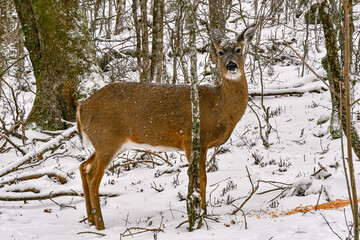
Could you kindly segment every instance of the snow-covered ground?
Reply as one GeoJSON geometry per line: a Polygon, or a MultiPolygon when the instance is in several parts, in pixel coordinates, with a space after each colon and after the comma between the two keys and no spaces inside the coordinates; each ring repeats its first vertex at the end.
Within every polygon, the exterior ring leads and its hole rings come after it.
{"type": "MultiPolygon", "coordinates": [[[[187,219],[185,201],[180,201],[179,195],[186,196],[187,190],[187,167],[179,167],[187,162],[182,153],[168,153],[169,160],[174,166],[169,165],[159,160],[162,166],[139,164],[128,171],[123,167],[116,173],[106,172],[99,191],[105,194],[117,194],[117,197],[103,197],[101,201],[106,230],[98,232],[94,226],[90,227],[84,219],[86,214],[84,198],[76,196],[56,198],[38,201],[0,201],[0,239],[157,239],[227,239],[338,239],[329,226],[345,240],[351,223],[351,211],[349,206],[331,210],[312,210],[305,213],[300,212],[292,214],[297,207],[321,204],[338,199],[348,199],[342,161],[340,140],[333,140],[329,133],[329,121],[318,125],[318,119],[328,119],[331,107],[329,90],[319,93],[306,93],[302,96],[286,96],[265,97],[264,105],[270,108],[270,123],[272,127],[269,137],[270,149],[264,147],[260,138],[258,119],[250,108],[238,124],[231,137],[222,147],[225,151],[217,156],[218,170],[208,173],[207,200],[209,217],[202,229],[189,233],[186,224],[176,227],[187,219]],[[254,186],[259,185],[258,190],[236,215],[230,215],[250,194],[252,187],[245,167],[247,167],[254,186]],[[140,231],[137,227],[152,229],[161,228],[161,232],[156,233],[149,231],[139,234],[134,234],[140,231]],[[162,175],[157,173],[177,168],[181,170],[162,175]],[[312,174],[320,169],[320,165],[326,169],[312,177],[312,174]],[[104,234],[105,236],[98,235],[93,232],[104,234]],[[135,235],[123,236],[131,233],[135,235]]],[[[82,191],[78,167],[81,159],[85,154],[81,147],[78,137],[74,136],[53,153],[45,153],[39,165],[10,174],[7,178],[30,172],[56,172],[67,179],[67,183],[62,184],[47,176],[37,179],[17,182],[11,185],[5,184],[0,187],[1,196],[31,196],[52,194],[63,191],[82,191]],[[27,192],[21,193],[12,191],[29,189],[30,188],[40,189],[40,193],[27,192]]],[[[269,91],[300,86],[305,89],[319,88],[324,84],[311,75],[300,78],[296,77],[297,72],[294,66],[278,67],[280,85],[266,89],[269,91]]],[[[4,167],[21,158],[12,151],[0,155],[0,163],[4,167]]],[[[263,134],[266,130],[265,123],[262,118],[263,110],[254,107],[262,122],[263,134]]],[[[45,136],[30,130],[27,135],[40,138],[45,136]]],[[[260,105],[260,97],[254,97],[250,103],[260,105]]],[[[40,148],[44,143],[38,142],[33,151],[40,148]]],[[[255,86],[250,85],[250,92],[256,92],[255,86]]],[[[355,169],[360,169],[359,162],[355,161],[355,169]]],[[[135,153],[124,153],[131,158],[135,153]]],[[[126,160],[120,158],[116,163],[126,160]]],[[[208,159],[213,155],[210,151],[208,159]]]]}

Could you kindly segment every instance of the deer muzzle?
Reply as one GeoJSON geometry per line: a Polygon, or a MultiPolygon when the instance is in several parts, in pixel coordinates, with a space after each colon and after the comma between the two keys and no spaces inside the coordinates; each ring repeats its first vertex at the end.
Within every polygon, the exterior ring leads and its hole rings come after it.
{"type": "Polygon", "coordinates": [[[238,70],[238,65],[235,63],[231,61],[226,65],[227,70],[232,74],[236,74],[238,70]]]}

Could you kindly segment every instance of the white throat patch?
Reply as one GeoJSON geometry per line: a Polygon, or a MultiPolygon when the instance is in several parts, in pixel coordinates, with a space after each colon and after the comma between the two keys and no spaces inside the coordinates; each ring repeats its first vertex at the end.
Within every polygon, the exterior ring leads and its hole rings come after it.
{"type": "Polygon", "coordinates": [[[231,73],[226,73],[225,75],[226,79],[234,81],[240,81],[241,77],[241,75],[242,75],[240,71],[237,71],[237,72],[233,74],[231,73]]]}

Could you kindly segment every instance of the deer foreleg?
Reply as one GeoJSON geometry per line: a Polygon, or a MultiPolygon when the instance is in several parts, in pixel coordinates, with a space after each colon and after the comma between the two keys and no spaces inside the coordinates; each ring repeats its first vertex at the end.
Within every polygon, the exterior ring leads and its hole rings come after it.
{"type": "Polygon", "coordinates": [[[199,165],[199,173],[200,191],[201,200],[200,203],[200,207],[203,211],[203,212],[206,216],[206,187],[207,183],[206,168],[206,161],[207,149],[201,149],[199,165]]]}

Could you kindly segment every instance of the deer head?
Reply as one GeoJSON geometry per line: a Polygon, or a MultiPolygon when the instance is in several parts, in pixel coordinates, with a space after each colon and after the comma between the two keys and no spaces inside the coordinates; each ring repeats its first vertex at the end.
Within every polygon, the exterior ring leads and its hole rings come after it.
{"type": "Polygon", "coordinates": [[[214,29],[211,35],[212,41],[218,54],[218,63],[220,70],[222,78],[232,80],[240,79],[243,74],[244,76],[244,49],[247,44],[251,41],[255,33],[256,25],[250,25],[234,39],[224,38],[222,34],[218,29],[214,29]]]}

